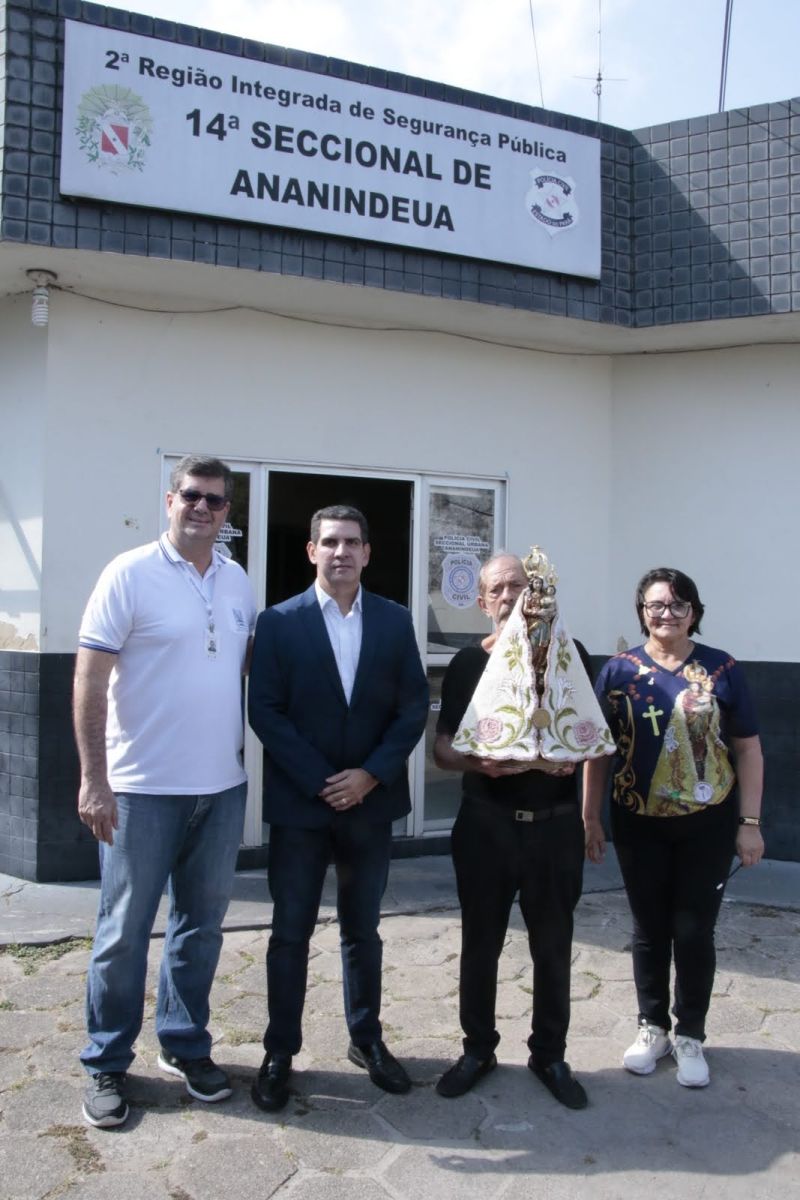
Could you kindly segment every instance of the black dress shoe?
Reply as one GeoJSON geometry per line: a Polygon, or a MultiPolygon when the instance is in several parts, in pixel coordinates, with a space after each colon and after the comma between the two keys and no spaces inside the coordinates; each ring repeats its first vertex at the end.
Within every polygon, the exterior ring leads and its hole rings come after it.
{"type": "Polygon", "coordinates": [[[401,1094],[408,1092],[412,1086],[411,1081],[404,1068],[393,1056],[381,1040],[372,1043],[359,1045],[351,1043],[348,1050],[348,1059],[356,1065],[368,1071],[371,1082],[388,1093],[401,1094]]]}
{"type": "Polygon", "coordinates": [[[588,1098],[583,1087],[575,1078],[568,1063],[560,1061],[543,1066],[538,1066],[532,1054],[528,1062],[528,1067],[534,1073],[560,1103],[571,1109],[578,1110],[586,1108],[588,1104],[588,1098]]]}
{"type": "Polygon", "coordinates": [[[454,1098],[465,1094],[484,1076],[494,1069],[498,1063],[496,1057],[493,1053],[486,1059],[481,1059],[470,1054],[463,1054],[456,1063],[443,1074],[436,1085],[436,1090],[439,1095],[448,1098],[454,1098]]]}
{"type": "Polygon", "coordinates": [[[251,1097],[256,1106],[265,1111],[276,1112],[284,1108],[289,1098],[288,1082],[292,1060],[291,1056],[267,1053],[264,1058],[257,1077],[251,1088],[251,1097]]]}

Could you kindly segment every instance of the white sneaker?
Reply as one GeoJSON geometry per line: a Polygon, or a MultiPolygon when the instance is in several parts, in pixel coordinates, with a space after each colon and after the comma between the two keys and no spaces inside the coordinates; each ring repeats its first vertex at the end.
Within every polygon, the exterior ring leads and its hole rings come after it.
{"type": "Polygon", "coordinates": [[[702,1044],[699,1040],[684,1036],[676,1036],[675,1043],[672,1053],[678,1066],[677,1077],[679,1084],[688,1087],[706,1087],[710,1082],[710,1073],[703,1054],[702,1044]]]}
{"type": "Polygon", "coordinates": [[[654,1071],[657,1060],[671,1052],[672,1046],[666,1030],[655,1025],[646,1023],[639,1026],[637,1037],[635,1041],[625,1052],[623,1056],[623,1066],[630,1072],[641,1075],[647,1075],[654,1071]]]}

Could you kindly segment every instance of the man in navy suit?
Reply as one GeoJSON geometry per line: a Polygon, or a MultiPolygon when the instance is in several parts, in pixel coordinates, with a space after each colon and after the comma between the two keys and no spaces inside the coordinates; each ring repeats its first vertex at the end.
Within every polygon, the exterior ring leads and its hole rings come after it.
{"type": "Polygon", "coordinates": [[[257,621],[249,687],[249,721],[265,747],[268,766],[264,815],[271,825],[268,864],[269,883],[274,905],[272,932],[267,951],[268,1026],[264,1037],[265,1057],[251,1093],[255,1104],[266,1111],[278,1111],[287,1103],[292,1058],[301,1048],[309,943],[317,918],[326,869],[332,861],[336,867],[345,1014],[351,1041],[347,1058],[368,1071],[373,1083],[387,1091],[401,1094],[412,1086],[406,1072],[383,1044],[380,1018],[382,945],[378,929],[391,852],[392,822],[410,811],[407,759],[425,729],[429,694],[409,613],[405,608],[361,589],[360,577],[371,556],[367,523],[358,509],[333,505],[313,515],[307,555],[316,568],[316,580],[307,591],[263,612],[257,621]]]}

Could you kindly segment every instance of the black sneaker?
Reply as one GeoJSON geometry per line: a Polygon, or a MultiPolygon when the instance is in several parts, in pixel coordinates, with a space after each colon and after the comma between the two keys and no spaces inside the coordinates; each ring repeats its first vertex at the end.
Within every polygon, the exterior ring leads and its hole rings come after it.
{"type": "Polygon", "coordinates": [[[103,1128],[115,1127],[124,1124],[129,1114],[129,1109],[124,1092],[126,1077],[125,1072],[101,1072],[90,1076],[87,1086],[82,1110],[85,1120],[94,1127],[103,1128]]]}
{"type": "Polygon", "coordinates": [[[181,1059],[162,1048],[158,1058],[158,1066],[166,1072],[179,1077],[185,1080],[187,1091],[196,1099],[209,1103],[222,1100],[233,1094],[229,1077],[223,1070],[216,1066],[210,1057],[195,1059],[181,1059]]]}

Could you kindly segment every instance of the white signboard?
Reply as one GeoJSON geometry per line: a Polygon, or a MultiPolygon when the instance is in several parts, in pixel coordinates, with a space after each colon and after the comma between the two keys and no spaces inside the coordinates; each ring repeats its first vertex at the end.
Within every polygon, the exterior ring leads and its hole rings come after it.
{"type": "Polygon", "coordinates": [[[595,278],[600,276],[600,147],[599,140],[469,108],[67,20],[60,189],[63,194],[333,234],[595,278]]]}

